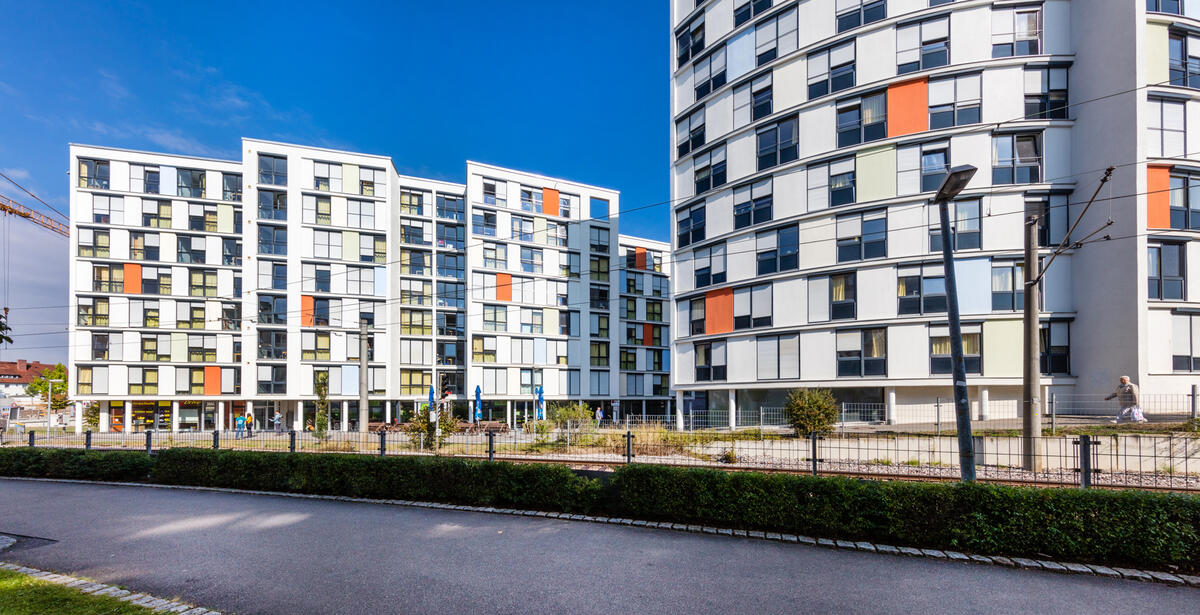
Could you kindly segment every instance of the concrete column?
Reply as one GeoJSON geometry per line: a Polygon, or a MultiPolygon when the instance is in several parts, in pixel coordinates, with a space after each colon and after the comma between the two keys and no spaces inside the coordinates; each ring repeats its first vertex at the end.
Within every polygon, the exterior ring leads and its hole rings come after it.
{"type": "Polygon", "coordinates": [[[511,400],[506,400],[506,422],[511,429],[514,425],[512,404],[511,400]]]}
{"type": "Polygon", "coordinates": [[[83,423],[82,402],[78,402],[74,404],[74,416],[75,434],[81,434],[83,430],[82,421],[83,423]]]}
{"type": "Polygon", "coordinates": [[[386,424],[390,424],[392,422],[393,410],[393,402],[386,401],[384,402],[385,422],[386,424]]]}
{"type": "Polygon", "coordinates": [[[170,430],[174,433],[179,431],[179,413],[180,405],[178,400],[171,402],[171,409],[172,407],[170,430]]]}
{"type": "Polygon", "coordinates": [[[304,411],[305,403],[302,401],[296,401],[296,417],[293,428],[296,432],[304,432],[304,411]]]}
{"type": "Polygon", "coordinates": [[[348,401],[341,401],[341,426],[340,428],[342,432],[348,431],[348,421],[349,405],[348,401]]]}
{"type": "Polygon", "coordinates": [[[989,388],[982,386],[979,389],[978,396],[980,408],[979,420],[984,421],[988,420],[990,415],[989,400],[989,388]]]}
{"type": "Polygon", "coordinates": [[[220,431],[225,431],[225,402],[221,401],[218,401],[216,415],[215,430],[220,431]]]}
{"type": "MultiPolygon", "coordinates": [[[[244,411],[246,415],[254,415],[254,401],[247,401],[245,407],[244,411]]],[[[257,424],[257,417],[255,417],[255,423],[254,428],[256,431],[261,426],[257,424]]]]}
{"type": "Polygon", "coordinates": [[[886,395],[886,410],[885,423],[889,425],[895,424],[896,420],[896,394],[895,387],[888,387],[885,389],[886,395]]]}
{"type": "Polygon", "coordinates": [[[104,432],[108,432],[110,427],[109,411],[110,409],[110,401],[99,401],[99,431],[104,432]]]}
{"type": "Polygon", "coordinates": [[[675,414],[676,426],[677,430],[683,430],[684,426],[683,407],[684,409],[683,391],[676,391],[676,403],[675,414]]]}
{"type": "Polygon", "coordinates": [[[123,426],[123,432],[128,433],[132,431],[132,401],[123,404],[124,417],[123,426]]]}
{"type": "Polygon", "coordinates": [[[647,400],[642,400],[642,422],[645,423],[647,419],[647,400]]]}
{"type": "Polygon", "coordinates": [[[731,431],[737,428],[737,424],[736,393],[736,389],[729,389],[728,394],[728,424],[731,431]]]}

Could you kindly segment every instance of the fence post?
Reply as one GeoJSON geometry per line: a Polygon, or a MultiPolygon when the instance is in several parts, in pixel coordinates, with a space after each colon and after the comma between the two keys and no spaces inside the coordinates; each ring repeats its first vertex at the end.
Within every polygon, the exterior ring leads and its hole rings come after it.
{"type": "Polygon", "coordinates": [[[625,455],[627,464],[631,464],[633,455],[632,442],[634,437],[631,431],[627,431],[625,435],[626,443],[626,451],[625,455]]]}
{"type": "Polygon", "coordinates": [[[153,431],[147,430],[145,433],[146,437],[145,448],[148,455],[152,453],[152,441],[153,431]]]}
{"type": "Polygon", "coordinates": [[[91,450],[92,446],[92,431],[88,429],[85,433],[85,450],[91,450]]]}
{"type": "Polygon", "coordinates": [[[212,448],[215,450],[219,450],[220,446],[220,431],[215,429],[213,433],[213,437],[212,448]]]}
{"type": "Polygon", "coordinates": [[[816,432],[811,432],[808,436],[811,441],[811,451],[812,473],[813,477],[817,476],[818,466],[818,441],[819,437],[816,432]]]}
{"type": "Polygon", "coordinates": [[[31,431],[30,431],[28,435],[29,437],[28,442],[29,442],[28,446],[31,447],[35,447],[35,440],[36,436],[35,432],[31,431]]]}
{"type": "Polygon", "coordinates": [[[1091,436],[1085,435],[1081,435],[1077,442],[1079,446],[1080,487],[1084,488],[1090,488],[1091,484],[1091,436]]]}
{"type": "Polygon", "coordinates": [[[940,436],[940,410],[941,406],[940,401],[940,396],[935,399],[935,422],[936,434],[940,436]]]}
{"type": "Polygon", "coordinates": [[[381,429],[379,433],[379,449],[381,457],[386,455],[386,431],[381,429]]]}
{"type": "Polygon", "coordinates": [[[495,431],[489,429],[487,432],[488,440],[488,461],[494,461],[495,455],[495,431]]]}
{"type": "Polygon", "coordinates": [[[1197,419],[1200,409],[1200,391],[1198,391],[1200,385],[1194,384],[1191,387],[1191,419],[1197,419]]]}
{"type": "Polygon", "coordinates": [[[296,447],[297,437],[296,432],[294,429],[289,432],[289,452],[294,453],[296,452],[296,447]]]}
{"type": "Polygon", "coordinates": [[[1052,393],[1050,397],[1050,410],[1051,428],[1052,436],[1056,435],[1056,393],[1052,393]]]}

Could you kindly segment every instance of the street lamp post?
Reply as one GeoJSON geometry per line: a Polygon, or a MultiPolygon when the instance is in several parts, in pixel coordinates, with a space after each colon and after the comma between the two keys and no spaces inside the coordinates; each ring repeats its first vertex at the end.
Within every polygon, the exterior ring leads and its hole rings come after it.
{"type": "Polygon", "coordinates": [[[962,165],[950,169],[934,198],[939,208],[941,241],[948,305],[949,329],[953,370],[953,386],[959,449],[961,479],[965,482],[973,482],[976,478],[970,411],[963,354],[960,315],[953,256],[953,247],[949,221],[948,202],[961,192],[978,169],[971,165],[962,165]]]}
{"type": "Polygon", "coordinates": [[[61,379],[47,379],[47,407],[46,422],[47,434],[49,434],[51,430],[52,399],[52,391],[54,383],[61,383],[65,381],[61,379]]]}

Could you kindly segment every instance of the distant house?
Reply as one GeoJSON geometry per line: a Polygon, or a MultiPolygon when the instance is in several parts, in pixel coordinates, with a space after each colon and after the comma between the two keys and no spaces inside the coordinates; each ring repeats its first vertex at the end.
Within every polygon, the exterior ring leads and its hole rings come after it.
{"type": "Polygon", "coordinates": [[[0,362],[0,397],[14,398],[19,397],[25,397],[25,387],[35,379],[41,376],[43,371],[53,368],[53,364],[40,363],[35,361],[18,360],[14,362],[0,362]]]}

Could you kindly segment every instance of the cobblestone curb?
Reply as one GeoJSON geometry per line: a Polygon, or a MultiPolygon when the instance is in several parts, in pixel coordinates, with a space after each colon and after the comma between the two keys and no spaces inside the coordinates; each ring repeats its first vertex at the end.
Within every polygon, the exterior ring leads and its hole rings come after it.
{"type": "MultiPolygon", "coordinates": [[[[902,557],[916,557],[936,560],[1001,566],[1065,574],[1085,575],[1159,583],[1167,585],[1200,588],[1200,576],[1123,568],[1111,568],[1098,565],[998,556],[992,556],[907,547],[898,547],[874,543],[810,537],[795,535],[619,518],[597,517],[566,513],[522,510],[401,500],[389,500],[207,487],[167,485],[140,483],[13,477],[0,477],[6,480],[21,480],[43,482],[57,482],[199,491],[376,504],[523,516],[529,516],[669,530],[679,532],[708,534],[753,540],[799,544],[841,550],[877,553],[902,557]]],[[[195,615],[206,612],[197,610],[195,615]]]]}
{"type": "MultiPolygon", "coordinates": [[[[192,615],[221,615],[220,612],[173,600],[160,598],[146,594],[133,592],[116,586],[103,584],[6,562],[0,562],[0,570],[8,570],[51,583],[73,588],[83,593],[99,596],[110,596],[137,605],[143,606],[159,612],[192,615]]],[[[5,536],[0,536],[0,551],[15,543],[15,539],[5,536]]]]}

